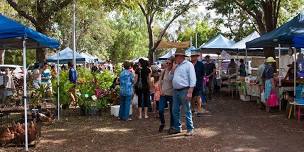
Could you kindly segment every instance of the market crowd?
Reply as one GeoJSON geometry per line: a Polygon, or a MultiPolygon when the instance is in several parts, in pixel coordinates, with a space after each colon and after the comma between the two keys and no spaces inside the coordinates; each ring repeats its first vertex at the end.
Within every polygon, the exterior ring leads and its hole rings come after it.
{"type": "MultiPolygon", "coordinates": [[[[126,121],[132,120],[130,114],[129,116],[130,105],[134,104],[138,106],[138,119],[149,118],[148,112],[150,107],[152,112],[157,113],[160,121],[159,132],[163,132],[165,125],[165,117],[164,112],[166,108],[169,108],[170,113],[169,134],[175,134],[180,133],[182,129],[181,120],[181,110],[184,111],[187,131],[187,135],[192,135],[194,127],[192,116],[195,115],[199,116],[207,111],[207,100],[210,100],[213,94],[214,86],[214,81],[216,77],[216,65],[211,60],[209,55],[205,56],[205,62],[200,61],[200,52],[193,51],[189,61],[184,49],[177,49],[175,56],[165,61],[160,70],[154,70],[152,65],[151,67],[148,62],[140,58],[138,65],[132,65],[132,63],[126,61],[123,65],[124,69],[119,76],[120,92],[120,104],[119,119],[126,121]]],[[[244,72],[245,65],[241,64],[240,68],[240,72],[244,72]]]]}
{"type": "MultiPolygon", "coordinates": [[[[119,119],[125,121],[132,120],[129,114],[131,104],[138,106],[138,119],[149,118],[148,113],[150,106],[154,113],[158,112],[158,116],[160,121],[159,132],[163,132],[165,125],[164,111],[167,106],[170,112],[169,134],[175,134],[180,133],[182,129],[181,120],[181,110],[184,112],[187,132],[187,135],[192,135],[194,127],[192,116],[195,115],[199,116],[207,111],[207,100],[211,100],[212,96],[214,96],[215,88],[215,82],[217,75],[216,66],[207,54],[204,62],[200,61],[201,53],[192,50],[189,61],[184,49],[178,49],[173,57],[168,59],[162,66],[161,70],[153,70],[153,66],[150,66],[148,61],[140,59],[138,65],[133,65],[129,62],[124,62],[124,69],[119,76],[120,92],[120,104],[119,119]]],[[[278,105],[273,97],[275,96],[276,76],[275,71],[276,60],[272,57],[268,57],[262,65],[258,68],[257,75],[263,96],[261,97],[266,107],[272,107],[278,105]]],[[[240,59],[238,65],[233,58],[231,59],[226,72],[229,82],[236,82],[237,78],[241,82],[245,82],[245,78],[247,75],[244,59],[240,59]]],[[[291,78],[293,77],[292,69],[290,69],[287,75],[291,78]]],[[[293,64],[288,66],[292,68],[293,64]]]]}

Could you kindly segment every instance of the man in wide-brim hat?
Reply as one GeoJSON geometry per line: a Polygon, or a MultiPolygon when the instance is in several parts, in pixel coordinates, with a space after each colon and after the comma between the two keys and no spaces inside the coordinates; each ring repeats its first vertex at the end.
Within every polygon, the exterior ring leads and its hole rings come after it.
{"type": "Polygon", "coordinates": [[[194,66],[196,75],[197,82],[196,80],[196,85],[194,88],[193,93],[192,97],[193,96],[191,104],[192,111],[195,111],[195,105],[197,105],[197,115],[200,116],[200,115],[203,111],[202,110],[202,101],[206,111],[206,104],[205,100],[204,95],[203,77],[205,76],[204,64],[198,60],[201,55],[201,53],[200,52],[195,50],[191,52],[191,61],[194,66]]]}
{"type": "Polygon", "coordinates": [[[196,85],[196,79],[195,70],[193,64],[185,59],[186,55],[185,50],[183,49],[178,49],[175,53],[175,60],[177,65],[172,69],[171,74],[173,74],[173,78],[172,83],[174,91],[173,96],[173,105],[172,105],[174,124],[173,129],[170,129],[169,134],[175,134],[180,133],[182,128],[181,121],[181,115],[180,104],[184,110],[185,114],[187,131],[187,135],[192,135],[194,127],[193,126],[192,116],[191,109],[191,102],[193,90],[196,85]]]}

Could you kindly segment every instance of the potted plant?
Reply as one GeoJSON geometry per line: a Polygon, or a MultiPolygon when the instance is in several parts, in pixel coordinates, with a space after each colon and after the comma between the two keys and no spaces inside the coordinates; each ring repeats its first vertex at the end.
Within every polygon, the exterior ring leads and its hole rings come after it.
{"type": "Polygon", "coordinates": [[[81,114],[86,115],[88,115],[90,112],[92,108],[93,101],[92,97],[95,93],[95,89],[94,82],[93,83],[94,78],[90,70],[85,68],[79,68],[78,72],[79,74],[77,88],[76,86],[77,90],[78,104],[80,108],[81,112],[81,114]]]}
{"type": "MultiPolygon", "coordinates": [[[[70,101],[69,90],[75,85],[69,81],[68,78],[68,71],[61,71],[59,77],[60,75],[59,88],[59,92],[60,104],[62,105],[62,109],[66,109],[68,108],[70,104],[70,101]]],[[[57,98],[58,96],[57,82],[57,78],[52,80],[53,92],[54,98],[58,99],[57,98]]],[[[55,105],[56,103],[57,105],[57,100],[56,100],[53,101],[56,101],[55,105]]]]}

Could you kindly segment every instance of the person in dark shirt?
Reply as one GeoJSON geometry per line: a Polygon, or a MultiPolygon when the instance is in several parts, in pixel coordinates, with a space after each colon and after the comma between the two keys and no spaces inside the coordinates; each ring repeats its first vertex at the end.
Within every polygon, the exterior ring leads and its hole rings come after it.
{"type": "Polygon", "coordinates": [[[198,52],[192,52],[191,55],[191,61],[194,66],[196,75],[196,86],[195,86],[193,91],[191,107],[193,112],[194,112],[195,108],[195,104],[197,104],[197,114],[200,115],[198,114],[202,113],[202,105],[203,87],[203,78],[205,74],[205,68],[203,63],[199,61],[198,60],[199,56],[201,56],[202,55],[198,52]]]}
{"type": "Polygon", "coordinates": [[[77,99],[76,93],[76,89],[77,77],[77,73],[75,69],[74,70],[74,65],[70,62],[68,63],[69,69],[69,81],[75,85],[72,87],[71,88],[69,91],[71,100],[71,104],[74,105],[75,105],[75,107],[77,106],[76,97],[77,99]]]}
{"type": "Polygon", "coordinates": [[[242,77],[246,77],[247,76],[246,71],[246,69],[245,64],[243,59],[240,59],[240,69],[239,70],[241,78],[242,77]]]}
{"type": "Polygon", "coordinates": [[[294,62],[292,62],[292,64],[287,65],[289,68],[287,73],[284,79],[285,80],[294,80],[294,62]]]}
{"type": "Polygon", "coordinates": [[[214,83],[213,81],[215,77],[216,71],[216,67],[214,63],[212,63],[209,55],[208,55],[204,58],[206,59],[205,68],[205,75],[208,79],[207,85],[208,87],[208,99],[211,100],[211,98],[213,91],[213,83],[214,83]]]}
{"type": "Polygon", "coordinates": [[[138,105],[139,115],[139,119],[142,119],[142,107],[144,107],[144,118],[148,118],[148,108],[150,100],[149,101],[150,93],[150,81],[152,72],[148,67],[148,61],[143,60],[145,59],[140,59],[139,62],[139,67],[135,72],[135,82],[136,80],[135,87],[135,93],[137,94],[138,98],[138,105]]]}
{"type": "Polygon", "coordinates": [[[228,66],[228,72],[229,78],[236,78],[237,74],[237,64],[236,64],[234,59],[231,59],[231,60],[228,66]]]}
{"type": "Polygon", "coordinates": [[[269,57],[266,59],[266,63],[264,71],[262,77],[264,81],[264,93],[265,101],[267,101],[269,97],[272,90],[274,90],[275,86],[275,83],[273,77],[274,79],[274,75],[275,69],[274,71],[273,64],[277,63],[273,57],[269,57]]]}

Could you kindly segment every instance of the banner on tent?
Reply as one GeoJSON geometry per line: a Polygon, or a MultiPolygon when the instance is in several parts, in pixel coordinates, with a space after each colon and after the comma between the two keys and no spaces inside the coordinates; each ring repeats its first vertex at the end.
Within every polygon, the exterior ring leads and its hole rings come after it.
{"type": "Polygon", "coordinates": [[[190,41],[180,42],[175,42],[161,41],[158,47],[156,48],[158,49],[173,48],[189,48],[190,46],[190,41]]]}

